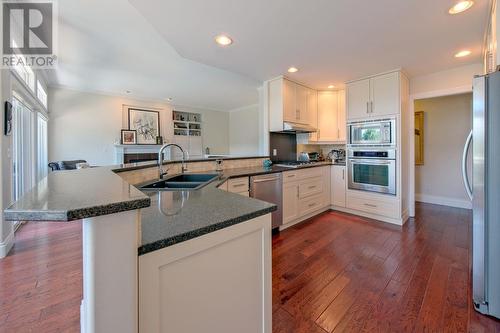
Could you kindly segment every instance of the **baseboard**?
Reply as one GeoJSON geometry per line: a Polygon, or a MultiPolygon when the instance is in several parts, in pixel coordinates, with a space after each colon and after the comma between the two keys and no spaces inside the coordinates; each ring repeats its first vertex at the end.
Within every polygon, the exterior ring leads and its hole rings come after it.
{"type": "Polygon", "coordinates": [[[329,210],[330,210],[330,206],[325,206],[325,207],[318,209],[318,210],[301,217],[298,219],[282,225],[279,228],[280,231],[284,230],[290,227],[305,221],[313,217],[323,213],[329,210]]]}
{"type": "Polygon", "coordinates": [[[405,224],[408,219],[408,218],[404,217],[404,216],[400,219],[381,216],[356,210],[344,207],[334,206],[332,206],[331,209],[337,211],[368,218],[379,221],[396,225],[401,226],[405,224]]]}
{"type": "Polygon", "coordinates": [[[439,205],[449,206],[452,207],[468,209],[472,209],[472,202],[468,200],[464,200],[460,199],[446,197],[415,193],[415,201],[439,205]]]}
{"type": "Polygon", "coordinates": [[[7,256],[7,255],[11,249],[14,243],[14,231],[13,231],[6,237],[5,241],[0,243],[0,258],[7,256]]]}

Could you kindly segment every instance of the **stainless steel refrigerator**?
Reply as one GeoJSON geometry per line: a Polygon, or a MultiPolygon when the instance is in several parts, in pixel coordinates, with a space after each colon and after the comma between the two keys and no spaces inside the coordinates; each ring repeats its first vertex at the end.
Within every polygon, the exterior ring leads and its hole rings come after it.
{"type": "Polygon", "coordinates": [[[500,71],[491,74],[475,77],[473,83],[473,121],[472,130],[466,142],[463,157],[463,172],[466,189],[473,202],[473,235],[472,239],[473,263],[473,299],[476,310],[485,314],[500,318],[500,71]],[[470,178],[467,172],[467,157],[469,148],[472,148],[472,174],[470,178]]]}

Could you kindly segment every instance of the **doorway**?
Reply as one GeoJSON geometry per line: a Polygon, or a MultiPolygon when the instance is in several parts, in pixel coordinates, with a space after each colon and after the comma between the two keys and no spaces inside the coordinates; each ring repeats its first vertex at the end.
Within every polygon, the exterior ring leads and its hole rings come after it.
{"type": "MultiPolygon", "coordinates": [[[[415,168],[414,187],[415,201],[468,209],[473,207],[465,189],[462,173],[462,159],[465,142],[472,126],[472,93],[467,93],[418,99],[414,99],[415,127],[414,139],[415,147],[415,168]]],[[[467,159],[467,167],[471,168],[470,155],[467,159]]]]}

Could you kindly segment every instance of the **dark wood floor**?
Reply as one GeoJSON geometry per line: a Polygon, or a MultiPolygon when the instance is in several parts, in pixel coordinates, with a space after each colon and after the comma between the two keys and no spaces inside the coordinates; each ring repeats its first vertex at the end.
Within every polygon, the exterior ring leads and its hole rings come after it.
{"type": "MultiPolygon", "coordinates": [[[[337,212],[329,212],[285,231],[273,238],[273,333],[376,332],[500,332],[500,322],[491,318],[479,315],[470,306],[470,238],[471,216],[469,211],[438,206],[418,204],[416,218],[401,228],[337,212]]],[[[81,258],[81,223],[35,223],[25,225],[16,235],[16,244],[10,255],[0,261],[0,332],[79,332],[79,307],[82,293],[81,258]]]]}

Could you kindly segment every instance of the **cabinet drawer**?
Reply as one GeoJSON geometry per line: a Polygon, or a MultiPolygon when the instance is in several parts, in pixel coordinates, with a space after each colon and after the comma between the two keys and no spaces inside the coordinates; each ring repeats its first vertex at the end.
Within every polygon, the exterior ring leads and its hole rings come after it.
{"type": "Polygon", "coordinates": [[[317,177],[322,177],[323,175],[323,173],[324,167],[311,167],[313,168],[308,168],[300,170],[296,170],[298,171],[298,175],[300,179],[303,179],[317,177]]]}
{"type": "Polygon", "coordinates": [[[287,171],[282,173],[283,181],[283,183],[287,183],[299,180],[299,170],[296,170],[292,171],[287,171]]]}
{"type": "Polygon", "coordinates": [[[347,199],[347,204],[348,208],[365,212],[378,215],[394,218],[399,218],[399,201],[395,200],[393,201],[386,200],[388,201],[375,200],[359,197],[349,195],[347,199]]]}
{"type": "Polygon", "coordinates": [[[227,181],[222,184],[217,187],[220,189],[226,191],[228,191],[228,183],[227,181]]]}
{"type": "Polygon", "coordinates": [[[316,195],[303,199],[302,198],[299,202],[299,208],[300,216],[303,216],[318,210],[324,207],[323,200],[323,198],[321,194],[317,195],[316,195]]]}
{"type": "Polygon", "coordinates": [[[323,191],[323,182],[321,178],[315,178],[311,179],[305,180],[299,184],[299,198],[303,198],[318,194],[321,194],[323,191]]]}
{"type": "Polygon", "coordinates": [[[228,191],[231,192],[237,193],[244,192],[249,190],[249,178],[247,177],[241,177],[239,178],[229,179],[227,183],[228,183],[228,191]]]}

